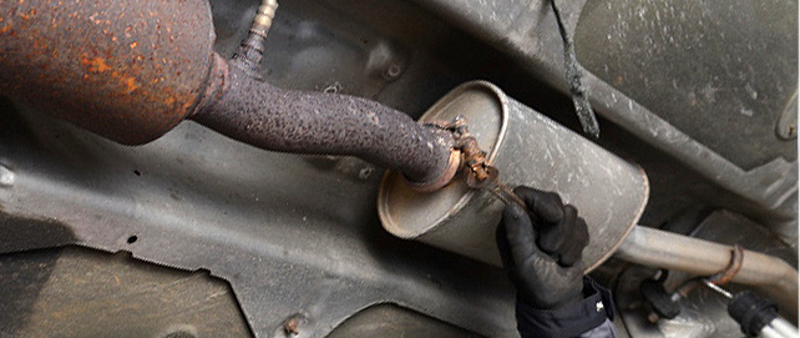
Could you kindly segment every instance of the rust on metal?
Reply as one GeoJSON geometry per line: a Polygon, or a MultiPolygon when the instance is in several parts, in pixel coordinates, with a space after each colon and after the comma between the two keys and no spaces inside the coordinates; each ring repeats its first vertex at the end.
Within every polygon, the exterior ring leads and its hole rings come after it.
{"type": "Polygon", "coordinates": [[[460,154],[462,160],[458,161],[467,173],[465,176],[467,186],[474,189],[486,189],[499,199],[506,205],[512,204],[516,204],[527,210],[526,204],[506,185],[499,178],[499,170],[491,164],[487,157],[487,153],[481,149],[475,137],[469,132],[466,120],[463,116],[458,116],[449,122],[441,121],[433,121],[427,125],[451,133],[455,141],[454,152],[460,154]]]}
{"type": "Polygon", "coordinates": [[[406,183],[414,190],[425,193],[438,190],[446,186],[451,182],[457,174],[462,164],[461,158],[462,158],[461,152],[457,149],[451,147],[450,152],[450,156],[445,169],[443,170],[438,179],[422,182],[409,180],[406,175],[406,183]]]}
{"type": "Polygon", "coordinates": [[[299,322],[296,316],[292,316],[284,322],[284,326],[283,327],[286,334],[290,334],[295,335],[299,334],[299,328],[298,330],[299,322]]]}
{"type": "Polygon", "coordinates": [[[451,163],[453,141],[450,134],[421,126],[406,114],[371,100],[345,95],[288,90],[272,86],[251,76],[238,60],[230,60],[227,75],[221,73],[224,90],[213,94],[219,99],[207,101],[191,118],[208,127],[230,137],[264,149],[291,153],[357,156],[375,164],[403,172],[412,182],[429,182],[438,181],[448,174],[451,163]]]}
{"type": "Polygon", "coordinates": [[[466,132],[464,132],[459,140],[460,148],[464,156],[463,162],[469,173],[466,178],[467,186],[474,189],[485,189],[489,191],[506,205],[515,204],[527,210],[526,204],[505,184],[499,178],[499,170],[488,162],[486,156],[486,152],[480,149],[474,136],[466,132]]]}
{"type": "Polygon", "coordinates": [[[496,177],[497,170],[488,162],[486,151],[481,150],[475,137],[469,133],[465,117],[459,116],[449,122],[441,121],[435,121],[425,124],[428,126],[452,134],[452,137],[455,141],[454,149],[458,151],[462,157],[461,163],[469,172],[467,176],[468,184],[473,187],[477,188],[484,182],[496,177]]]}
{"type": "Polygon", "coordinates": [[[491,179],[493,167],[488,163],[485,152],[479,148],[477,141],[471,134],[465,133],[459,138],[459,147],[462,151],[464,159],[464,163],[471,173],[470,177],[474,178],[478,182],[482,182],[491,179]]]}
{"type": "Polygon", "coordinates": [[[744,249],[737,244],[731,248],[731,259],[729,265],[724,269],[718,273],[710,277],[709,281],[718,286],[728,284],[736,275],[741,270],[744,259],[744,249]]]}
{"type": "Polygon", "coordinates": [[[188,118],[209,106],[215,101],[220,99],[223,94],[228,90],[227,81],[230,72],[228,62],[221,57],[218,53],[214,52],[212,54],[212,63],[208,79],[200,100],[195,108],[187,117],[188,118]]]}
{"type": "Polygon", "coordinates": [[[690,294],[699,287],[706,284],[706,282],[719,286],[727,284],[738,274],[742,267],[744,260],[744,249],[738,244],[731,247],[731,258],[729,264],[721,271],[708,277],[696,277],[688,280],[681,285],[675,290],[674,294],[678,295],[682,298],[686,298],[690,294]]]}
{"type": "Polygon", "coordinates": [[[0,93],[54,114],[79,126],[121,143],[132,145],[146,143],[161,136],[187,117],[192,117],[210,128],[236,139],[264,149],[305,154],[350,155],[403,172],[409,180],[423,187],[439,187],[448,183],[457,172],[459,156],[452,151],[452,139],[449,133],[420,126],[406,114],[376,102],[351,96],[284,90],[260,81],[257,68],[268,27],[277,5],[274,0],[264,1],[250,35],[258,38],[245,41],[239,51],[253,58],[224,60],[212,50],[214,36],[209,3],[205,0],[166,1],[156,0],[85,0],[81,1],[0,1],[0,93]]]}
{"type": "Polygon", "coordinates": [[[124,144],[141,144],[159,137],[180,122],[195,106],[199,100],[209,74],[214,36],[209,5],[205,0],[171,1],[131,0],[85,0],[79,1],[0,1],[0,93],[54,114],[82,127],[124,144]]]}

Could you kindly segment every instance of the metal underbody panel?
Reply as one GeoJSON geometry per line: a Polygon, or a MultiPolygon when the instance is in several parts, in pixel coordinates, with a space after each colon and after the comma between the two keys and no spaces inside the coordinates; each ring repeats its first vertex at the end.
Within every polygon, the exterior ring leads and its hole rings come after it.
{"type": "Polygon", "coordinates": [[[250,329],[240,311],[230,286],[222,280],[210,278],[206,272],[185,272],[135,260],[125,253],[113,255],[85,248],[63,247],[0,256],[0,287],[4,292],[0,306],[0,337],[132,337],[170,337],[174,338],[211,337],[250,337],[250,329]]]}
{"type": "MultiPolygon", "coordinates": [[[[52,226],[66,228],[64,241],[112,252],[129,250],[135,258],[185,270],[205,269],[229,282],[256,336],[282,336],[284,320],[300,315],[299,337],[320,337],[357,311],[378,303],[396,303],[488,336],[514,336],[513,295],[502,271],[428,248],[392,237],[381,230],[375,212],[376,189],[381,176],[371,165],[351,158],[319,158],[270,153],[228,139],[195,124],[185,124],[157,141],[138,148],[123,147],[42,115],[27,120],[37,132],[37,145],[18,142],[3,151],[8,169],[14,172],[13,184],[3,189],[2,202],[5,213],[52,222],[52,226]]],[[[37,248],[37,242],[27,247],[14,250],[37,248]]],[[[5,221],[8,228],[18,223],[5,221]]]]}
{"type": "MultiPolygon", "coordinates": [[[[269,152],[233,140],[192,122],[185,122],[156,141],[139,147],[125,147],[6,98],[0,98],[0,254],[0,278],[18,268],[5,262],[37,259],[23,256],[30,250],[75,245],[110,252],[129,251],[136,260],[185,271],[214,282],[187,284],[186,288],[226,294],[209,312],[198,311],[193,320],[219,312],[219,323],[245,323],[249,328],[228,331],[259,337],[386,336],[401,326],[408,335],[518,337],[513,314],[514,292],[501,269],[422,244],[395,238],[381,228],[375,203],[383,169],[351,157],[302,156],[269,152]],[[232,315],[231,294],[242,311],[232,315]]],[[[661,26],[659,4],[651,1],[597,2],[559,1],[587,74],[590,98],[601,119],[599,145],[643,167],[650,178],[651,196],[641,223],[659,227],[679,219],[682,233],[700,226],[707,235],[722,217],[701,223],[710,210],[726,209],[749,228],[767,226],[796,248],[797,235],[797,189],[796,116],[787,113],[796,102],[797,48],[780,45],[780,41],[797,41],[796,24],[797,0],[784,3],[788,10],[764,10],[766,18],[747,22],[780,49],[772,54],[749,52],[742,62],[733,56],[754,37],[740,34],[735,42],[700,36],[714,30],[728,32],[735,9],[719,5],[675,24],[686,30],[669,32],[652,41],[665,56],[656,63],[630,63],[649,53],[633,48],[661,26]],[[731,55],[721,64],[689,77],[692,67],[674,65],[693,55],[668,44],[672,33],[681,41],[704,41],[731,55]],[[707,91],[701,77],[768,61],[777,66],[751,70],[743,79],[724,77],[707,91]],[[609,45],[592,35],[627,29],[609,45]],[[690,93],[680,88],[695,86],[697,106],[684,111],[690,93]],[[699,113],[706,123],[723,120],[710,129],[696,128],[693,117],[699,113]],[[713,109],[731,110],[736,103],[743,107],[729,120],[713,109]],[[664,90],[673,74],[685,83],[664,90]],[[695,20],[715,18],[710,28],[695,20]],[[607,10],[621,14],[602,19],[607,10]]],[[[269,35],[261,75],[277,87],[349,94],[372,99],[417,117],[443,95],[463,82],[481,78],[496,84],[510,96],[575,131],[580,131],[564,79],[562,46],[553,14],[546,1],[396,0],[363,0],[356,6],[344,0],[294,0],[282,2],[269,35]]],[[[223,57],[231,56],[246,33],[259,2],[247,0],[212,0],[211,5],[217,38],[214,48],[223,57]]],[[[26,314],[45,281],[29,288],[0,290],[0,310],[26,314]],[[9,302],[11,290],[29,290],[13,297],[24,301],[9,302]]],[[[647,313],[626,310],[621,336],[645,337],[675,334],[675,326],[636,328],[631,318],[647,313]]],[[[686,320],[691,329],[710,325],[725,334],[732,331],[719,306],[705,307],[704,295],[688,304],[708,311],[714,320],[686,320]]],[[[157,317],[146,323],[140,318],[121,319],[114,324],[148,326],[165,337],[180,330],[179,321],[157,317]]],[[[595,274],[609,284],[617,280],[618,292],[635,284],[613,259],[595,274]]],[[[747,246],[738,227],[721,227],[719,236],[705,236],[724,242],[732,238],[747,246]]],[[[25,326],[0,325],[0,336],[37,336],[25,326]]],[[[674,4],[674,12],[699,10],[690,1],[674,4]]],[[[53,298],[54,308],[85,299],[53,298]]],[[[771,237],[751,250],[777,245],[780,240],[771,237]]],[[[123,303],[112,291],[99,296],[123,303]]],[[[75,270],[88,265],[65,258],[75,270]]],[[[105,258],[92,254],[89,259],[98,264],[105,258]]],[[[706,52],[701,66],[714,58],[706,52]]]]}

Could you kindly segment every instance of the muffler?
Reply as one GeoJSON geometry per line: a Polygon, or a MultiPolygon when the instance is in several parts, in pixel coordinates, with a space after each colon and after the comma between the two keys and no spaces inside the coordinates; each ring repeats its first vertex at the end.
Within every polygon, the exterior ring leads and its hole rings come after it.
{"type": "MultiPolygon", "coordinates": [[[[448,121],[460,116],[464,117],[479,146],[488,153],[488,161],[499,170],[501,180],[510,186],[525,185],[560,193],[564,201],[575,206],[589,226],[590,242],[583,255],[589,271],[601,264],[616,250],[641,216],[648,198],[649,188],[647,177],[642,169],[620,158],[533,110],[508,97],[496,86],[484,81],[475,81],[459,86],[436,103],[420,118],[421,122],[448,121]]],[[[426,195],[409,188],[400,175],[389,171],[384,178],[380,188],[378,206],[380,218],[385,229],[398,237],[417,240],[485,262],[497,265],[501,264],[494,237],[503,206],[493,195],[483,190],[470,189],[461,176],[441,190],[426,195]]]]}
{"type": "MultiPolygon", "coordinates": [[[[589,227],[590,243],[584,252],[585,272],[590,272],[611,256],[642,265],[681,271],[702,276],[709,276],[731,269],[732,247],[637,225],[649,195],[648,179],[642,169],[610,153],[597,145],[505,95],[498,87],[483,81],[475,81],[459,86],[440,100],[421,117],[421,122],[448,121],[463,115],[481,149],[490,149],[487,160],[499,170],[501,180],[509,186],[526,185],[559,193],[565,202],[576,206],[589,227]]],[[[378,199],[379,216],[385,229],[396,236],[407,239],[413,239],[494,265],[501,264],[494,237],[504,204],[489,191],[468,188],[463,170],[450,184],[437,191],[425,194],[413,189],[396,172],[387,172],[381,184],[378,199]]],[[[744,249],[740,264],[730,276],[731,282],[760,287],[777,300],[791,313],[797,313],[798,274],[795,268],[778,258],[744,249]]]]}

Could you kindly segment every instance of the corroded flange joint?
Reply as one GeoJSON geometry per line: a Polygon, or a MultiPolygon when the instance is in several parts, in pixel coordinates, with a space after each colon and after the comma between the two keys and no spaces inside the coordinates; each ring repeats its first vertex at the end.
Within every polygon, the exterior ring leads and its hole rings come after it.
{"type": "Polygon", "coordinates": [[[226,92],[228,85],[228,79],[230,70],[228,62],[215,52],[211,52],[211,57],[212,61],[207,80],[198,103],[186,118],[191,118],[192,116],[202,112],[205,109],[221,98],[222,95],[226,92]]]}
{"type": "Polygon", "coordinates": [[[433,179],[422,182],[414,181],[404,175],[405,180],[412,189],[422,192],[431,192],[442,188],[450,183],[455,177],[462,165],[461,157],[461,151],[454,148],[450,148],[448,161],[444,169],[439,176],[433,179]]]}
{"type": "Polygon", "coordinates": [[[467,179],[468,185],[473,186],[470,182],[475,181],[483,182],[488,180],[490,176],[486,169],[492,169],[486,158],[486,153],[479,148],[476,140],[468,131],[466,121],[462,116],[458,116],[452,121],[443,121],[439,120],[426,123],[425,127],[435,130],[434,132],[447,134],[451,142],[450,155],[446,169],[442,173],[438,178],[421,183],[405,178],[410,187],[421,192],[429,192],[437,190],[445,186],[450,183],[458,172],[463,169],[468,170],[467,179]]]}

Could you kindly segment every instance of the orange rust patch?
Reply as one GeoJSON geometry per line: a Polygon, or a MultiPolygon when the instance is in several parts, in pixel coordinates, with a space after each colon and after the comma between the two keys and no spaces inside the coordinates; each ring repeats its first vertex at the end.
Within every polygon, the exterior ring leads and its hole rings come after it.
{"type": "Polygon", "coordinates": [[[12,26],[8,25],[9,26],[6,26],[2,28],[0,28],[0,34],[5,33],[12,29],[12,26]]]}
{"type": "Polygon", "coordinates": [[[121,80],[126,89],[123,92],[123,94],[129,94],[139,88],[139,86],[136,82],[134,77],[126,76],[128,77],[123,77],[121,80]]]}
{"type": "Polygon", "coordinates": [[[188,101],[181,106],[181,107],[183,110],[184,111],[188,111],[188,110],[192,105],[195,102],[191,101],[188,101]]]}
{"type": "Polygon", "coordinates": [[[131,43],[130,46],[131,49],[135,49],[137,47],[138,43],[135,41],[131,43]]]}
{"type": "MultiPolygon", "coordinates": [[[[141,87],[136,81],[136,78],[113,69],[109,66],[104,58],[98,57],[89,58],[84,54],[81,58],[81,64],[91,73],[102,73],[110,71],[110,79],[116,79],[119,83],[119,93],[126,95],[132,93],[141,87]]],[[[89,74],[84,74],[82,79],[89,79],[89,74]]]]}
{"type": "Polygon", "coordinates": [[[95,57],[90,59],[83,57],[80,63],[85,67],[87,67],[88,71],[94,73],[101,73],[106,71],[110,69],[106,62],[103,58],[99,57],[95,57]]]}
{"type": "Polygon", "coordinates": [[[33,9],[27,13],[23,13],[19,14],[20,17],[25,20],[29,20],[30,18],[36,14],[36,10],[34,9],[33,9]]]}
{"type": "Polygon", "coordinates": [[[176,98],[172,96],[168,97],[167,97],[164,102],[166,105],[171,106],[176,102],[176,98]]]}

